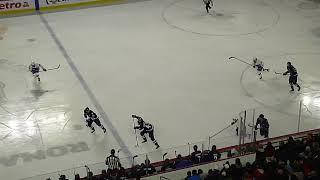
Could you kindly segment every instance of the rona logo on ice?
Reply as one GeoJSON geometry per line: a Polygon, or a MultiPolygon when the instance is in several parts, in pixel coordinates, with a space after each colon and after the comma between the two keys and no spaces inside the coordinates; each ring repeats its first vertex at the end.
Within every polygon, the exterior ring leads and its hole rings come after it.
{"type": "Polygon", "coordinates": [[[66,2],[69,0],[46,0],[46,3],[49,5],[53,4],[51,5],[53,5],[66,2]]]}
{"type": "Polygon", "coordinates": [[[83,152],[88,151],[90,150],[88,146],[85,142],[78,142],[80,143],[72,144],[68,144],[61,146],[57,146],[49,148],[45,150],[38,150],[34,152],[30,153],[30,152],[17,153],[7,157],[1,157],[0,155],[0,164],[6,167],[9,167],[17,165],[19,159],[21,159],[23,163],[31,162],[34,160],[44,160],[48,158],[52,158],[59,157],[69,154],[83,152]]]}
{"type": "Polygon", "coordinates": [[[5,10],[20,9],[30,7],[29,3],[28,1],[10,0],[0,0],[0,10],[5,10]]]}

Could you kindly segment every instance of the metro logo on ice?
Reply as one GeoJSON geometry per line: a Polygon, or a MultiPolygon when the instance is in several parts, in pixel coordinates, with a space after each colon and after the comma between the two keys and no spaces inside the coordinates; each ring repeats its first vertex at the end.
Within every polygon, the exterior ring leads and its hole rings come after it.
{"type": "Polygon", "coordinates": [[[9,10],[20,9],[29,8],[30,6],[30,1],[25,1],[21,0],[23,1],[15,0],[1,0],[0,3],[0,10],[9,10]]]}

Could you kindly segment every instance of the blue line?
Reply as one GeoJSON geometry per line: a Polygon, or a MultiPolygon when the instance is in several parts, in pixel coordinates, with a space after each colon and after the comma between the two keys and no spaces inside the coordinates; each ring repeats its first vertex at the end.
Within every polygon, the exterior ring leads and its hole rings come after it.
{"type": "Polygon", "coordinates": [[[128,147],[127,147],[122,139],[116,129],[113,125],[105,112],[95,96],[89,87],[81,74],[74,63],[64,47],[61,42],[56,35],[46,19],[45,19],[41,13],[39,13],[40,18],[43,23],[47,29],[49,33],[53,39],[69,65],[71,69],[80,82],[82,86],[94,105],[97,110],[104,121],[107,125],[109,129],[121,148],[121,151],[127,155],[128,157],[132,157],[132,153],[130,152],[128,147]]]}

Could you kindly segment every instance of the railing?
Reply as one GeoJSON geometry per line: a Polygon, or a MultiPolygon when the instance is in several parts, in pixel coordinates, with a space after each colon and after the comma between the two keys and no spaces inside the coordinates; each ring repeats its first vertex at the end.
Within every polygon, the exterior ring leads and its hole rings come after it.
{"type": "MultiPolygon", "coordinates": [[[[296,139],[304,138],[309,134],[320,134],[320,129],[313,129],[315,130],[310,130],[277,137],[272,138],[258,141],[253,143],[247,143],[240,145],[231,146],[219,149],[218,150],[222,155],[220,160],[225,160],[227,159],[241,156],[245,154],[255,153],[256,147],[260,145],[264,145],[269,141],[273,143],[276,148],[281,141],[286,141],[290,136],[296,139]]],[[[79,174],[81,178],[82,177],[86,177],[89,170],[93,172],[94,175],[101,174],[101,171],[107,168],[103,161],[100,163],[91,164],[87,165],[88,169],[84,166],[83,166],[55,172],[32,177],[23,179],[26,180],[45,180],[48,178],[55,179],[59,179],[60,174],[66,175],[66,178],[70,179],[74,179],[75,174],[79,174]]],[[[177,148],[172,148],[165,151],[156,151],[148,153],[138,155],[134,160],[135,164],[139,164],[144,162],[145,158],[149,156],[151,157],[156,155],[163,159],[168,157],[172,161],[174,161],[176,157],[176,152],[172,152],[177,148]],[[163,158],[163,152],[169,152],[163,158]]],[[[185,147],[190,147],[195,144],[200,146],[204,142],[195,143],[179,147],[184,150],[184,154],[181,156],[189,156],[189,148],[185,147]]],[[[127,168],[127,171],[129,171],[133,164],[129,163],[130,158],[120,158],[121,163],[127,168]]],[[[159,170],[164,161],[160,161],[155,163],[152,163],[154,167],[159,170]]],[[[197,165],[205,164],[211,162],[205,162],[197,165]]],[[[161,174],[165,172],[157,172],[161,174]]],[[[152,158],[149,158],[151,161],[152,162],[152,158]]]]}
{"type": "Polygon", "coordinates": [[[311,130],[312,129],[320,128],[320,124],[318,120],[320,119],[320,110],[319,112],[320,103],[312,101],[310,97],[313,94],[304,94],[299,102],[289,102],[285,104],[280,104],[275,106],[271,108],[267,108],[263,107],[259,108],[249,109],[239,113],[239,121],[237,125],[240,127],[242,122],[244,124],[244,128],[240,130],[239,134],[243,138],[241,144],[266,139],[259,135],[259,130],[255,131],[254,127],[256,120],[261,113],[268,119],[270,125],[269,132],[269,138],[281,136],[288,134],[298,133],[298,132],[311,130]]]}
{"type": "MultiPolygon", "coordinates": [[[[320,127],[314,121],[320,115],[319,111],[306,98],[298,103],[288,103],[287,106],[280,105],[275,109],[258,108],[250,109],[241,112],[232,120],[230,120],[230,125],[224,128],[220,131],[210,136],[207,140],[193,143],[188,143],[184,145],[174,147],[167,149],[150,152],[136,155],[133,157],[121,157],[120,161],[123,167],[128,169],[134,166],[134,165],[144,163],[146,159],[149,159],[156,167],[161,166],[163,159],[175,159],[179,153],[183,157],[189,156],[193,150],[193,146],[197,144],[199,151],[210,150],[212,145],[216,145],[218,147],[226,147],[219,150],[223,155],[225,157],[231,157],[235,155],[231,153],[233,151],[237,153],[251,153],[255,152],[256,144],[262,144],[268,141],[274,142],[282,139],[282,141],[290,135],[296,137],[305,135],[308,133],[319,133],[320,129],[308,130],[320,127]],[[258,132],[254,129],[255,122],[259,114],[264,114],[269,121],[270,127],[270,134],[268,140],[260,136],[258,132]],[[280,127],[282,123],[285,127],[280,127]],[[305,131],[301,133],[300,131],[305,131]]],[[[79,174],[81,177],[85,177],[89,168],[94,174],[100,174],[102,170],[107,168],[104,162],[101,162],[93,164],[87,164],[88,168],[82,166],[69,169],[27,178],[24,180],[42,180],[50,177],[57,180],[60,174],[64,174],[68,179],[73,179],[75,174],[79,174]]]]}

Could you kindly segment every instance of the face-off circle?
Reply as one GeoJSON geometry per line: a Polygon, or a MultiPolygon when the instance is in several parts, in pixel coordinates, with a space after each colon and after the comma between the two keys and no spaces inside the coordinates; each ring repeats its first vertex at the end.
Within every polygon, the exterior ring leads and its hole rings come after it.
{"type": "Polygon", "coordinates": [[[263,106],[288,115],[298,116],[299,104],[301,101],[302,109],[302,116],[307,116],[316,119],[320,119],[320,114],[319,110],[320,102],[319,98],[320,96],[320,82],[317,77],[320,77],[320,73],[318,70],[318,60],[320,56],[320,53],[301,53],[297,54],[292,54],[273,56],[262,58],[266,68],[270,68],[270,72],[262,72],[263,79],[259,80],[255,69],[250,67],[246,68],[241,77],[241,85],[246,94],[254,99],[258,103],[263,106]],[[291,61],[293,65],[297,70],[299,75],[298,78],[298,82],[302,89],[298,92],[296,86],[294,92],[290,92],[290,87],[288,83],[288,76],[283,76],[282,73],[286,71],[286,61],[291,61]],[[282,72],[279,74],[275,74],[275,72],[282,72]]]}
{"type": "Polygon", "coordinates": [[[244,0],[240,1],[222,0],[224,1],[214,1],[213,12],[212,9],[209,15],[205,9],[205,5],[200,1],[188,0],[179,0],[173,2],[163,9],[162,16],[163,20],[170,26],[176,29],[194,34],[212,36],[222,36],[245,35],[253,34],[265,31],[271,28],[278,23],[280,16],[276,10],[268,4],[263,1],[244,0]],[[250,11],[250,9],[254,9],[256,11],[250,11]]]}

